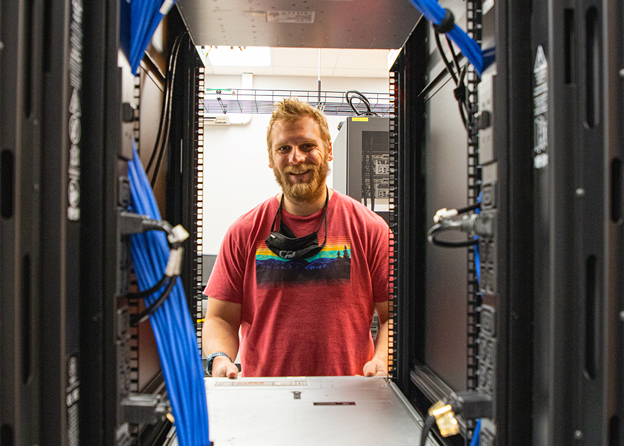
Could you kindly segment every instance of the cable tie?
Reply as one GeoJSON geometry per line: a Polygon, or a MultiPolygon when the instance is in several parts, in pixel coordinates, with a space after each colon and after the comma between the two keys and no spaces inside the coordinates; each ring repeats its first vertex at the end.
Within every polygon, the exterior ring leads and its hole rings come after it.
{"type": "Polygon", "coordinates": [[[453,90],[455,99],[457,100],[464,101],[466,97],[466,90],[465,85],[462,84],[453,90]]]}
{"type": "Polygon", "coordinates": [[[170,10],[174,4],[174,1],[172,0],[164,0],[164,1],[159,11],[160,14],[164,16],[167,15],[170,10]]]}
{"type": "Polygon", "coordinates": [[[172,228],[171,234],[169,234],[167,238],[168,238],[169,243],[173,244],[176,243],[180,243],[187,239],[188,238],[190,234],[186,231],[182,225],[179,224],[172,228]]]}
{"type": "Polygon", "coordinates": [[[168,261],[165,271],[165,275],[171,277],[175,276],[180,275],[181,271],[182,258],[183,248],[179,247],[178,249],[171,249],[168,261]]]}
{"type": "Polygon", "coordinates": [[[454,28],[455,24],[454,15],[449,9],[445,9],[445,15],[441,22],[437,25],[433,25],[434,29],[439,33],[443,34],[449,32],[454,28]]]}
{"type": "Polygon", "coordinates": [[[444,219],[448,219],[458,215],[458,211],[455,209],[451,209],[449,210],[445,208],[442,208],[437,211],[433,218],[433,219],[435,223],[439,223],[440,220],[444,219]]]}

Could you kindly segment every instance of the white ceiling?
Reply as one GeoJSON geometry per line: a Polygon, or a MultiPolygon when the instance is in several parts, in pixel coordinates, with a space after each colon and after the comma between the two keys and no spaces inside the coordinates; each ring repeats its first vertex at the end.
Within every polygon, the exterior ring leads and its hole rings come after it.
{"type": "MultiPolygon", "coordinates": [[[[352,77],[387,78],[390,65],[394,59],[389,62],[389,55],[396,57],[396,51],[384,49],[346,49],[324,48],[320,50],[320,77],[352,77]]],[[[271,59],[272,65],[268,67],[233,67],[211,66],[209,60],[203,58],[207,74],[224,75],[239,75],[247,72],[256,75],[285,76],[310,76],[317,77],[319,73],[319,48],[279,48],[271,48],[271,59]]]]}

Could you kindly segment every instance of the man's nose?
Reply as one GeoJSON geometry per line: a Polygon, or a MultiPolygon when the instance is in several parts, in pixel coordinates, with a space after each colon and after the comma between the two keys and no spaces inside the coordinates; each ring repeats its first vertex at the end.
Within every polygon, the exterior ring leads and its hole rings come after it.
{"type": "Polygon", "coordinates": [[[299,147],[295,146],[291,152],[290,155],[290,163],[293,164],[299,164],[305,161],[305,154],[299,147]]]}

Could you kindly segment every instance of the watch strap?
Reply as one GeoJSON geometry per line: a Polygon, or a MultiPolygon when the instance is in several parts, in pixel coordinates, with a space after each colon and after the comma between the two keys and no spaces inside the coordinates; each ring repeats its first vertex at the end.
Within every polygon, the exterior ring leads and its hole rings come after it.
{"type": "Polygon", "coordinates": [[[233,362],[229,356],[226,353],[222,352],[214,352],[207,357],[206,372],[208,376],[212,376],[212,369],[213,363],[215,358],[219,356],[224,356],[226,357],[231,361],[229,362],[233,362]]]}

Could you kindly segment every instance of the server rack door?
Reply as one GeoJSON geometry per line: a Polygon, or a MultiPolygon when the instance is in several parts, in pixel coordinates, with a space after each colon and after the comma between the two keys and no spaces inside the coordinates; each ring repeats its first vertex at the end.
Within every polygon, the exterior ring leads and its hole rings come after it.
{"type": "Polygon", "coordinates": [[[40,339],[38,320],[41,313],[38,303],[40,264],[39,236],[41,221],[40,209],[41,123],[41,93],[42,43],[43,39],[42,26],[43,9],[41,4],[24,1],[0,3],[0,269],[0,444],[34,444],[40,441],[39,395],[40,391],[39,349],[40,339]]]}
{"type": "Polygon", "coordinates": [[[621,189],[618,164],[621,157],[621,123],[618,119],[617,101],[621,99],[621,82],[616,81],[621,62],[621,43],[611,37],[621,29],[621,6],[614,1],[591,1],[566,2],[553,0],[534,4],[533,42],[535,143],[533,148],[536,201],[535,323],[534,394],[534,443],[539,444],[618,444],[622,437],[619,421],[621,417],[621,364],[616,360],[621,342],[621,324],[617,316],[621,308],[621,251],[621,221],[617,216],[621,208],[621,189]]]}
{"type": "Polygon", "coordinates": [[[40,306],[42,313],[40,321],[41,345],[41,435],[51,444],[77,444],[79,431],[78,410],[80,397],[79,302],[80,267],[79,263],[81,207],[80,198],[80,157],[81,153],[82,27],[83,10],[81,2],[61,1],[50,4],[45,8],[43,85],[42,96],[41,216],[44,223],[39,241],[41,247],[40,306]]]}

